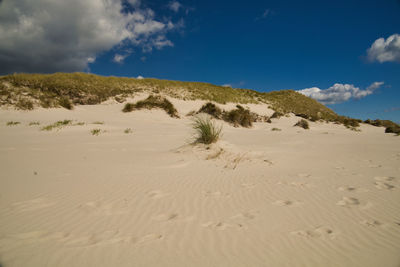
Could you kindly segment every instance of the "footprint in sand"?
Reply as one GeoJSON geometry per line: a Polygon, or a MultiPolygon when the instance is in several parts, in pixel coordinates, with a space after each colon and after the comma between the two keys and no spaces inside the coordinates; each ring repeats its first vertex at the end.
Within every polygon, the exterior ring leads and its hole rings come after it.
{"type": "Polygon", "coordinates": [[[290,233],[293,235],[309,238],[327,238],[334,239],[337,235],[330,227],[324,226],[318,226],[311,230],[306,230],[294,231],[290,233]]]}
{"type": "Polygon", "coordinates": [[[354,186],[341,186],[337,188],[338,191],[347,192],[353,192],[358,193],[363,192],[367,192],[370,190],[363,188],[358,188],[354,186]]]}
{"type": "Polygon", "coordinates": [[[33,211],[41,209],[50,207],[54,205],[55,205],[55,203],[48,200],[49,199],[43,198],[37,198],[31,200],[13,203],[12,205],[15,210],[19,212],[33,211]]]}
{"type": "Polygon", "coordinates": [[[293,207],[301,205],[302,203],[300,202],[288,200],[276,200],[278,201],[274,201],[272,204],[282,207],[285,206],[291,206],[293,207]]]}
{"type": "Polygon", "coordinates": [[[342,200],[338,201],[336,204],[340,206],[351,206],[360,205],[360,201],[356,198],[350,197],[342,197],[342,200]]]}
{"type": "Polygon", "coordinates": [[[395,186],[391,184],[379,181],[377,181],[374,183],[376,188],[383,190],[391,190],[395,188],[395,186]]]}
{"type": "MultiPolygon", "coordinates": [[[[128,209],[127,208],[117,207],[116,205],[110,204],[105,204],[101,202],[91,201],[93,202],[88,202],[79,206],[79,210],[80,209],[88,213],[92,213],[92,214],[108,216],[113,215],[119,215],[128,213],[128,209]]],[[[118,206],[121,206],[127,204],[125,203],[120,205],[118,206]]]]}
{"type": "Polygon", "coordinates": [[[168,213],[166,214],[160,214],[152,217],[152,220],[156,221],[165,222],[172,222],[170,221],[177,222],[188,222],[193,220],[194,218],[194,216],[189,216],[185,217],[180,215],[177,213],[168,213]]]}
{"type": "Polygon", "coordinates": [[[219,191],[203,191],[204,196],[207,197],[212,197],[216,198],[223,197],[228,197],[231,195],[228,193],[223,193],[219,191]]]}
{"type": "Polygon", "coordinates": [[[247,189],[251,189],[255,187],[256,185],[252,183],[245,183],[241,184],[241,186],[247,189]]]}
{"type": "Polygon", "coordinates": [[[208,223],[204,223],[200,226],[204,226],[202,227],[218,230],[225,230],[230,228],[237,229],[244,229],[245,227],[243,224],[239,223],[234,223],[216,222],[206,222],[208,223]]]}
{"type": "Polygon", "coordinates": [[[253,210],[249,210],[251,211],[246,211],[235,215],[230,218],[233,219],[240,219],[251,220],[255,218],[259,213],[260,212],[253,210]]]}
{"type": "Polygon", "coordinates": [[[384,226],[384,224],[376,220],[362,220],[364,221],[360,221],[360,224],[370,227],[377,227],[384,226]]]}
{"type": "Polygon", "coordinates": [[[164,197],[169,196],[169,194],[164,192],[160,190],[152,190],[154,191],[149,191],[146,195],[152,199],[159,199],[164,197]]]}
{"type": "Polygon", "coordinates": [[[305,173],[299,173],[297,176],[301,178],[307,178],[311,177],[311,174],[305,173]]]}

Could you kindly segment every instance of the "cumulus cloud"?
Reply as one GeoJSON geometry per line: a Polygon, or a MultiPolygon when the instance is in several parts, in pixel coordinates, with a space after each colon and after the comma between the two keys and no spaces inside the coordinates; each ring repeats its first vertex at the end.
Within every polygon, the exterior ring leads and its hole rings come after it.
{"type": "Polygon", "coordinates": [[[377,89],[385,83],[383,82],[375,82],[369,86],[364,90],[363,90],[350,84],[341,84],[337,83],[327,89],[321,89],[317,87],[308,88],[297,91],[300,93],[307,96],[312,98],[324,104],[335,104],[347,101],[351,99],[359,99],[371,94],[377,89]]]}
{"type": "Polygon", "coordinates": [[[384,38],[380,38],[374,41],[374,42],[371,46],[367,51],[368,59],[371,61],[377,61],[381,63],[386,62],[400,62],[400,34],[394,34],[390,36],[385,40],[384,38]]]}
{"type": "Polygon", "coordinates": [[[16,72],[32,72],[81,71],[86,69],[90,63],[95,62],[96,56],[103,52],[128,46],[139,48],[146,52],[150,52],[154,48],[159,49],[174,45],[166,36],[168,32],[176,29],[176,25],[170,20],[157,20],[153,10],[142,7],[140,0],[129,0],[125,2],[133,7],[128,10],[124,9],[122,0],[71,0],[67,1],[29,0],[2,0],[0,4],[0,74],[16,72]]]}
{"type": "Polygon", "coordinates": [[[137,79],[141,79],[139,80],[144,79],[144,77],[139,75],[137,78],[137,79]]]}
{"type": "Polygon", "coordinates": [[[175,12],[178,12],[179,10],[182,6],[178,1],[171,1],[168,5],[169,8],[175,12]]]}
{"type": "Polygon", "coordinates": [[[230,84],[224,84],[221,86],[226,87],[232,88],[232,85],[230,84]]]}

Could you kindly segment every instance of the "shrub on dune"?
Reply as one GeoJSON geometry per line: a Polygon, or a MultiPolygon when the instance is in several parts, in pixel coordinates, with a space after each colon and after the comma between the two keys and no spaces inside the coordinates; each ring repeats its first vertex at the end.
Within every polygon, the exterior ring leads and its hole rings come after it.
{"type": "Polygon", "coordinates": [[[304,129],[309,129],[309,125],[307,121],[303,119],[299,120],[294,126],[296,126],[300,127],[304,129]]]}
{"type": "Polygon", "coordinates": [[[122,111],[125,112],[130,112],[134,110],[141,109],[147,109],[160,108],[166,111],[171,117],[175,118],[179,118],[178,112],[177,111],[171,102],[167,99],[163,97],[159,96],[150,95],[147,99],[139,101],[135,103],[126,103],[122,111]]]}

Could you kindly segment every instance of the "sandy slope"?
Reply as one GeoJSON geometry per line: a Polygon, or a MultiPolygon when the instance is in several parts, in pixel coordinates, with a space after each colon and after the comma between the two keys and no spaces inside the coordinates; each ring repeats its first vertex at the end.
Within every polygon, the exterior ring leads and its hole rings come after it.
{"type": "MultiPolygon", "coordinates": [[[[190,119],[172,119],[161,111],[142,111],[125,114],[121,112],[122,104],[105,104],[94,106],[81,106],[72,111],[59,109],[24,112],[1,110],[0,116],[0,263],[6,266],[276,266],[400,266],[400,137],[382,133],[385,129],[362,125],[362,132],[353,132],[340,125],[313,123],[308,131],[292,126],[299,118],[292,117],[274,120],[272,124],[258,123],[251,129],[234,128],[224,123],[224,135],[221,142],[208,148],[188,145],[191,134],[190,119]],[[68,126],[58,131],[46,132],[38,130],[44,125],[63,119],[87,122],[85,126],[68,126]],[[98,136],[92,136],[89,131],[95,128],[106,130],[98,136]],[[21,121],[18,126],[6,126],[6,121],[21,121]],[[31,121],[40,121],[41,126],[28,126],[31,121]],[[134,132],[126,135],[123,130],[130,127],[134,132]],[[103,125],[90,124],[95,121],[104,121],[103,125]],[[274,126],[283,130],[276,132],[271,130],[274,126]]],[[[203,102],[188,102],[173,100],[181,115],[200,107],[203,102]]],[[[265,106],[250,105],[251,109],[259,113],[270,114],[265,106]]]]}

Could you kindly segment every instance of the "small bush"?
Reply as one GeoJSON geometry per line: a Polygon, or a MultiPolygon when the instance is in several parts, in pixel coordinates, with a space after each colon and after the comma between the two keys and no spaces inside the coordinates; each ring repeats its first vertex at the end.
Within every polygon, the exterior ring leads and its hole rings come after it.
{"type": "Polygon", "coordinates": [[[30,126],[40,125],[40,122],[36,121],[34,122],[30,122],[29,125],[30,126]]]}
{"type": "Polygon", "coordinates": [[[281,131],[281,129],[277,128],[272,128],[271,131],[281,131]]]}
{"type": "Polygon", "coordinates": [[[6,123],[6,126],[15,126],[20,124],[20,122],[12,121],[10,121],[6,123]]]}
{"type": "Polygon", "coordinates": [[[56,128],[59,129],[60,129],[65,126],[70,125],[71,125],[72,121],[73,120],[64,120],[62,121],[58,121],[52,124],[45,126],[40,129],[43,131],[50,131],[56,128]]]}
{"type": "Polygon", "coordinates": [[[303,119],[299,120],[294,126],[296,126],[300,127],[304,129],[309,129],[309,126],[308,121],[307,121],[303,119]]]}
{"type": "Polygon", "coordinates": [[[271,115],[270,119],[279,118],[283,116],[284,116],[284,114],[280,112],[277,111],[275,112],[271,115]]]}
{"type": "Polygon", "coordinates": [[[400,134],[400,127],[392,126],[390,126],[385,129],[385,133],[394,133],[398,135],[400,134]]]}
{"type": "Polygon", "coordinates": [[[101,129],[92,129],[91,132],[92,135],[97,136],[101,133],[101,129]]]}
{"type": "Polygon", "coordinates": [[[65,97],[61,97],[58,102],[58,104],[62,107],[67,108],[65,109],[71,110],[73,109],[73,105],[70,100],[69,98],[65,97]]]}
{"type": "Polygon", "coordinates": [[[244,109],[241,105],[237,105],[237,109],[229,111],[230,112],[224,112],[223,117],[224,120],[228,122],[233,124],[236,127],[240,125],[240,126],[247,127],[251,127],[254,120],[254,118],[248,109],[244,109]]]}
{"type": "Polygon", "coordinates": [[[136,109],[141,109],[145,108],[147,109],[160,108],[166,111],[171,117],[175,118],[179,118],[178,112],[177,111],[171,102],[167,99],[163,97],[159,96],[150,95],[147,99],[140,101],[136,102],[135,104],[131,103],[126,103],[122,111],[125,112],[130,112],[136,109]]]}
{"type": "Polygon", "coordinates": [[[196,132],[196,139],[195,141],[199,143],[210,144],[216,142],[217,142],[221,135],[222,127],[215,124],[210,117],[206,116],[208,117],[195,117],[194,121],[192,126],[196,132]]]}
{"type": "Polygon", "coordinates": [[[126,134],[129,134],[133,132],[131,128],[128,128],[124,130],[125,135],[126,134]]]}
{"type": "Polygon", "coordinates": [[[222,115],[222,111],[219,107],[214,104],[210,102],[208,102],[199,109],[198,113],[205,113],[210,115],[215,118],[220,119],[222,115]]]}

